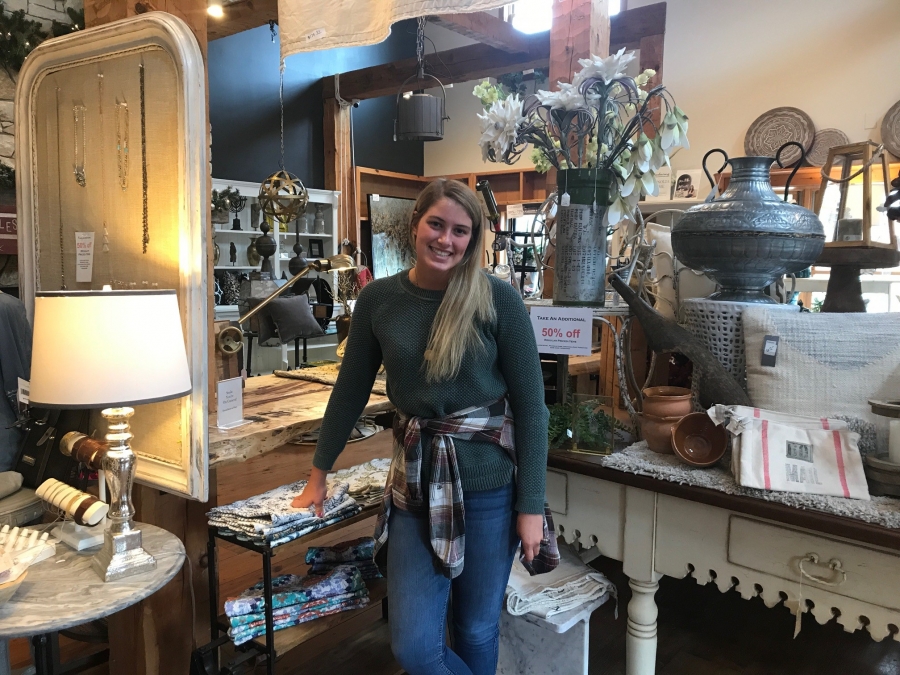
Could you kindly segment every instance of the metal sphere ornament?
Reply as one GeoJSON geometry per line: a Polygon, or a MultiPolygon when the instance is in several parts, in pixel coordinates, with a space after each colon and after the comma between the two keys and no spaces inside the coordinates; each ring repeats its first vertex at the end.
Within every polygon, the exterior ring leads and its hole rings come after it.
{"type": "Polygon", "coordinates": [[[268,177],[261,185],[258,200],[264,214],[282,224],[286,224],[295,219],[305,208],[309,199],[308,191],[298,177],[283,169],[268,177]]]}

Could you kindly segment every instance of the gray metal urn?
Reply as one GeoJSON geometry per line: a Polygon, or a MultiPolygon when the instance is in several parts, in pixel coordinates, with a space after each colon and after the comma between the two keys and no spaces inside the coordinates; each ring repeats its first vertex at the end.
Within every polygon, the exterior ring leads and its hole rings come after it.
{"type": "Polygon", "coordinates": [[[822,224],[814,213],[800,206],[783,201],[772,189],[769,174],[774,159],[767,157],[738,157],[728,160],[733,170],[729,186],[719,198],[689,208],[672,229],[672,242],[674,255],[681,263],[695,270],[704,272],[718,283],[722,289],[708,297],[715,300],[766,303],[775,303],[761,291],[783,275],[798,272],[810,266],[820,256],[825,238],[822,224]]]}

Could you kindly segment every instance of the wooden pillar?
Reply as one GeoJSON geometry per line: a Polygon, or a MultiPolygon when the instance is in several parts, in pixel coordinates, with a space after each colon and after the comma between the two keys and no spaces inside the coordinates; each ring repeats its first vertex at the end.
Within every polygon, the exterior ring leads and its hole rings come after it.
{"type": "Polygon", "coordinates": [[[562,0],[553,3],[553,21],[550,33],[550,61],[549,78],[552,89],[556,89],[558,80],[570,82],[575,71],[581,68],[577,61],[593,54],[599,56],[607,56],[609,52],[610,26],[608,0],[562,0]]]}
{"type": "Polygon", "coordinates": [[[337,190],[341,192],[338,214],[337,232],[338,243],[346,238],[356,245],[360,244],[359,210],[357,178],[352,164],[351,131],[351,107],[342,107],[335,97],[324,98],[325,177],[325,188],[329,190],[337,190]]]}
{"type": "MultiPolygon", "coordinates": [[[[215,502],[215,473],[210,471],[210,502],[202,504],[135,484],[133,491],[137,521],[153,524],[172,532],[184,542],[189,561],[172,581],[149,598],[109,618],[110,663],[108,672],[135,675],[157,675],[188,672],[191,652],[195,646],[209,641],[208,610],[209,595],[205,560],[207,532],[205,513],[215,502]]],[[[205,61],[207,53],[207,0],[84,0],[85,24],[89,28],[155,10],[168,12],[184,20],[193,32],[205,61]]],[[[210,339],[210,373],[215,373],[213,348],[213,285],[209,284],[210,292],[208,324],[210,339]]],[[[215,405],[215,377],[210,380],[210,407],[215,405]]],[[[208,278],[212,279],[212,254],[206,264],[208,278]]],[[[211,233],[207,230],[207,250],[212,251],[211,233]]],[[[207,199],[211,193],[211,174],[208,178],[207,199]]]]}
{"type": "MultiPolygon", "coordinates": [[[[553,3],[553,16],[550,37],[549,83],[551,89],[558,89],[558,81],[571,82],[575,71],[581,69],[577,60],[587,58],[591,55],[604,56],[609,54],[610,29],[609,8],[609,0],[558,0],[553,3]]],[[[553,270],[544,270],[544,297],[552,297],[554,281],[553,270]]],[[[550,266],[556,261],[551,256],[550,266]]]]}

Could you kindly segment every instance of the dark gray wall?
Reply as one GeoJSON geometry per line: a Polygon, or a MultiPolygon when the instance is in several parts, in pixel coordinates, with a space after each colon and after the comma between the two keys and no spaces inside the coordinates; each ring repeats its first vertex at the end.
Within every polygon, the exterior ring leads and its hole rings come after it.
{"type": "MultiPolygon", "coordinates": [[[[269,28],[265,26],[210,42],[208,60],[210,115],[212,131],[212,176],[220,179],[260,182],[280,168],[279,97],[279,41],[272,42],[269,28]]],[[[299,177],[308,188],[324,188],[324,158],[322,77],[415,56],[415,21],[394,24],[390,38],[377,45],[303,53],[287,57],[284,81],[285,141],[285,168],[299,177]]],[[[423,144],[419,142],[393,142],[394,96],[363,101],[353,112],[356,159],[358,165],[419,175],[423,173],[423,144]]]]}

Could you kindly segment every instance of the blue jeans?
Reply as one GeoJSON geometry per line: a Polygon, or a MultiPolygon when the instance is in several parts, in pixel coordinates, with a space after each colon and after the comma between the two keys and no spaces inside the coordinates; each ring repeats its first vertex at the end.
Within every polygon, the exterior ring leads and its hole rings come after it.
{"type": "Polygon", "coordinates": [[[387,567],[389,610],[392,650],[397,660],[409,675],[495,675],[498,660],[499,622],[506,587],[518,542],[514,504],[514,487],[512,483],[492,490],[464,493],[465,515],[465,552],[463,572],[454,580],[449,580],[437,569],[430,541],[427,514],[413,513],[394,508],[390,516],[387,567]],[[453,602],[452,649],[445,644],[445,631],[448,603],[452,591],[453,602]]]}

